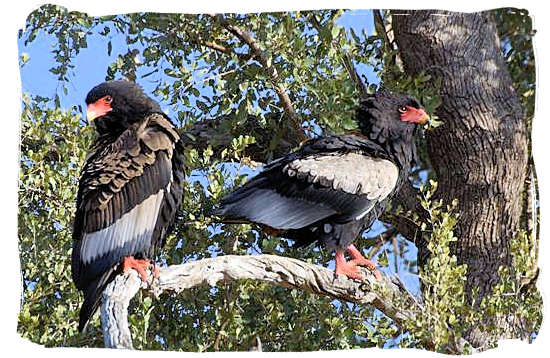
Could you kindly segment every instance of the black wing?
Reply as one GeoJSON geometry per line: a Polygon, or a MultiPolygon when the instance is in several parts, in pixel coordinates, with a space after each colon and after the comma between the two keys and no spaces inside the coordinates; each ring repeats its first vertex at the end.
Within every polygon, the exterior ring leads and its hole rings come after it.
{"type": "Polygon", "coordinates": [[[79,328],[83,329],[87,321],[99,304],[101,291],[114,278],[116,266],[123,257],[138,254],[148,257],[154,254],[155,248],[163,243],[181,200],[183,176],[183,159],[177,148],[179,137],[172,124],[160,114],[153,114],[124,132],[114,142],[100,138],[96,144],[95,149],[88,158],[82,171],[77,198],[77,208],[73,233],[72,276],[76,286],[84,292],[85,300],[81,309],[81,320],[79,328]]]}
{"type": "Polygon", "coordinates": [[[222,200],[220,207],[215,214],[221,216],[226,222],[236,222],[249,221],[280,230],[296,230],[329,218],[333,221],[342,223],[360,219],[374,208],[375,204],[383,200],[391,193],[397,182],[399,170],[395,164],[378,154],[384,151],[358,135],[325,137],[308,142],[297,152],[286,156],[268,165],[263,172],[222,200]]]}

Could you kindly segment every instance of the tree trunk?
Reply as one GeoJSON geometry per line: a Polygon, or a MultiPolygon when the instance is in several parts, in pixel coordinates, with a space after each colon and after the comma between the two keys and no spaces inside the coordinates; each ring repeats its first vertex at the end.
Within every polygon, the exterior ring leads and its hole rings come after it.
{"type": "MultiPolygon", "coordinates": [[[[500,266],[511,268],[512,264],[509,245],[519,231],[522,211],[522,194],[527,168],[527,131],[522,109],[500,50],[497,30],[490,13],[457,13],[441,11],[400,11],[392,11],[393,29],[406,73],[416,75],[423,71],[442,80],[440,94],[442,103],[435,113],[445,124],[426,133],[428,153],[438,181],[439,195],[449,204],[454,197],[459,200],[458,208],[460,219],[455,230],[458,240],[453,250],[460,264],[468,264],[466,287],[469,293],[474,287],[479,289],[479,298],[491,293],[491,289],[499,280],[498,270],[500,266]]],[[[423,265],[425,247],[420,246],[419,265],[423,265]]]]}

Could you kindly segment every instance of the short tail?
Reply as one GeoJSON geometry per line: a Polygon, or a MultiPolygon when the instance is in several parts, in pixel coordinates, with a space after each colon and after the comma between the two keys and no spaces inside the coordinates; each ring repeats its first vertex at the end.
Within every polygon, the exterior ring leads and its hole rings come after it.
{"type": "Polygon", "coordinates": [[[81,306],[79,318],[79,324],[78,328],[79,332],[83,332],[87,326],[89,321],[98,308],[102,298],[102,294],[107,285],[114,280],[118,273],[118,270],[111,268],[93,281],[84,289],[84,301],[81,306]]]}

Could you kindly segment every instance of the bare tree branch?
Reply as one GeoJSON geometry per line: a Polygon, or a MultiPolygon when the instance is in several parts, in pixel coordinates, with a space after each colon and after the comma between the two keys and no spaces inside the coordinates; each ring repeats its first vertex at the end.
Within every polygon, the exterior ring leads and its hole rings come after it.
{"type": "MultiPolygon", "coordinates": [[[[359,74],[356,69],[350,56],[346,51],[336,46],[334,39],[331,43],[331,45],[335,50],[339,52],[343,52],[341,59],[342,63],[348,74],[352,80],[355,84],[356,88],[359,92],[361,97],[367,96],[367,89],[359,74]]],[[[323,27],[319,22],[315,14],[313,12],[308,18],[309,21],[320,35],[323,31],[323,27]]]]}
{"type": "Polygon", "coordinates": [[[252,54],[248,53],[239,53],[234,50],[231,46],[224,44],[220,44],[213,41],[208,41],[201,38],[197,35],[189,35],[189,39],[193,41],[195,44],[204,46],[226,55],[236,55],[239,59],[243,61],[247,61],[257,56],[253,52],[252,54]]]}
{"type": "Polygon", "coordinates": [[[386,26],[382,17],[379,9],[374,9],[372,10],[373,14],[375,27],[377,32],[382,39],[387,52],[391,53],[393,49],[392,43],[389,38],[388,33],[386,30],[386,26]]]}
{"type": "Polygon", "coordinates": [[[141,281],[137,273],[133,270],[126,274],[118,276],[107,288],[103,295],[103,302],[101,311],[105,345],[111,348],[125,348],[132,349],[132,342],[127,320],[127,308],[131,299],[141,287],[150,289],[157,297],[165,291],[180,292],[197,286],[214,286],[220,282],[230,282],[243,279],[248,279],[301,290],[330,298],[362,304],[370,304],[382,311],[399,325],[408,320],[413,319],[418,312],[414,302],[409,305],[410,309],[405,310],[397,307],[394,302],[408,302],[412,299],[400,286],[385,276],[378,282],[368,270],[363,270],[367,280],[360,282],[339,276],[335,277],[334,272],[326,268],[291,258],[273,255],[240,256],[234,255],[226,255],[172,266],[161,269],[159,278],[150,285],[141,281]]]}
{"type": "Polygon", "coordinates": [[[367,89],[358,72],[353,64],[352,58],[350,57],[349,53],[345,52],[342,55],[342,62],[348,74],[354,83],[356,87],[359,92],[359,96],[360,98],[364,97],[368,94],[367,89]]]}
{"type": "Polygon", "coordinates": [[[381,14],[381,10],[375,9],[372,10],[373,14],[374,22],[376,30],[379,34],[383,41],[385,47],[386,53],[390,54],[388,68],[396,66],[402,70],[402,62],[398,52],[394,50],[396,50],[396,46],[395,42],[391,22],[392,24],[392,18],[389,14],[385,20],[381,14]]]}
{"type": "Polygon", "coordinates": [[[269,60],[264,51],[260,48],[258,44],[249,32],[243,30],[236,26],[230,24],[224,16],[220,14],[209,14],[208,15],[217,21],[226,29],[235,36],[248,45],[256,58],[264,68],[266,71],[283,107],[285,113],[288,118],[294,125],[296,134],[301,141],[308,139],[304,132],[300,121],[295,111],[291,101],[284,87],[281,83],[278,73],[274,65],[269,60]]]}
{"type": "Polygon", "coordinates": [[[296,134],[294,126],[286,120],[280,120],[284,114],[282,113],[272,113],[266,115],[267,122],[278,123],[278,128],[274,130],[267,130],[261,123],[259,116],[249,115],[244,123],[236,126],[231,122],[230,118],[232,114],[225,115],[193,123],[191,126],[180,131],[182,140],[184,145],[188,145],[198,150],[204,150],[210,145],[216,157],[226,148],[230,146],[233,138],[243,135],[247,135],[252,136],[256,139],[255,143],[248,146],[242,155],[248,157],[257,162],[265,163],[274,158],[277,158],[286,154],[299,145],[301,141],[296,134]]]}

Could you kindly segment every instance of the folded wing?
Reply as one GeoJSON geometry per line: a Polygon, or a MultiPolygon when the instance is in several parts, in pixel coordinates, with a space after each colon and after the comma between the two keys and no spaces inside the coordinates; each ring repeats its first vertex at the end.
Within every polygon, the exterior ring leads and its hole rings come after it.
{"type": "Polygon", "coordinates": [[[153,255],[155,248],[161,245],[173,222],[176,211],[180,203],[184,175],[183,160],[178,135],[174,130],[172,124],[160,114],[152,114],[145,120],[128,129],[115,139],[105,138],[98,139],[82,170],[77,197],[77,207],[73,232],[72,273],[75,285],[85,292],[85,301],[81,310],[81,330],[100,302],[99,296],[104,287],[113,277],[115,266],[122,258],[140,253],[149,257],[153,255]]]}
{"type": "Polygon", "coordinates": [[[376,203],[382,201],[391,193],[397,182],[399,173],[398,167],[390,161],[372,156],[362,150],[360,146],[355,145],[355,138],[341,137],[337,140],[321,139],[330,145],[320,145],[319,141],[313,141],[296,153],[291,154],[272,163],[264,171],[224,199],[216,213],[229,222],[250,221],[281,230],[299,229],[328,218],[341,222],[346,222],[354,219],[358,220],[372,209],[376,203]]]}

